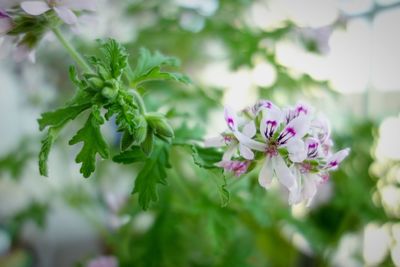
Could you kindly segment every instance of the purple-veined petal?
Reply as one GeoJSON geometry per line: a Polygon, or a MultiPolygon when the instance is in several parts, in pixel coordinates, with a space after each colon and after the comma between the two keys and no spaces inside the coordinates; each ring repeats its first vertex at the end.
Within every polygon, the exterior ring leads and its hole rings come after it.
{"type": "Polygon", "coordinates": [[[76,15],[69,9],[65,7],[59,6],[60,7],[55,7],[53,8],[59,17],[67,24],[75,24],[77,21],[78,20],[76,15]]]}
{"type": "Polygon", "coordinates": [[[320,149],[320,143],[318,139],[311,137],[310,137],[305,140],[305,146],[307,153],[307,158],[311,159],[315,158],[319,155],[321,154],[320,149]]]}
{"type": "Polygon", "coordinates": [[[223,155],[223,161],[230,161],[234,155],[237,151],[238,147],[238,144],[236,143],[231,143],[226,150],[223,155]]]}
{"type": "Polygon", "coordinates": [[[269,189],[271,185],[273,177],[274,171],[272,161],[273,160],[269,157],[268,157],[263,164],[263,165],[259,174],[258,181],[261,186],[266,189],[269,189]]]}
{"type": "Polygon", "coordinates": [[[306,115],[310,115],[313,109],[307,104],[302,102],[298,102],[294,107],[286,108],[284,111],[287,124],[288,123],[299,116],[306,115]]]}
{"type": "Polygon", "coordinates": [[[40,15],[46,12],[51,9],[47,3],[42,1],[26,1],[21,3],[21,8],[27,13],[35,16],[40,15]]]}
{"type": "Polygon", "coordinates": [[[265,151],[266,147],[266,145],[260,142],[254,140],[248,137],[241,133],[242,132],[236,131],[238,132],[234,132],[235,137],[236,137],[239,142],[240,143],[246,146],[251,149],[259,151],[265,151]]]}
{"type": "Polygon", "coordinates": [[[228,126],[231,131],[236,131],[238,128],[238,120],[235,111],[231,108],[226,106],[224,110],[225,120],[228,126]]]}
{"type": "Polygon", "coordinates": [[[266,100],[259,100],[252,108],[252,113],[253,111],[254,115],[258,115],[259,112],[263,110],[269,110],[273,109],[278,108],[272,101],[266,100]]]}
{"type": "Polygon", "coordinates": [[[273,165],[276,175],[280,183],[286,187],[289,191],[295,190],[297,183],[296,178],[288,167],[283,159],[279,154],[278,156],[272,157],[273,165]]]}
{"type": "Polygon", "coordinates": [[[304,161],[307,157],[307,151],[304,143],[301,139],[295,138],[293,139],[291,139],[289,143],[287,143],[286,147],[288,151],[290,160],[293,162],[300,162],[304,161]]]}
{"type": "Polygon", "coordinates": [[[243,144],[239,144],[239,149],[240,155],[244,158],[248,160],[253,160],[254,158],[254,154],[251,149],[250,149],[244,145],[243,144]]]}
{"type": "Polygon", "coordinates": [[[236,176],[240,176],[245,173],[246,173],[250,163],[249,161],[248,161],[223,160],[215,164],[217,166],[223,168],[227,172],[233,172],[236,176]]]}
{"type": "Polygon", "coordinates": [[[347,148],[337,152],[333,155],[327,160],[326,168],[330,170],[336,170],[341,162],[349,155],[351,149],[347,148]]]}
{"type": "Polygon", "coordinates": [[[304,182],[302,194],[305,201],[306,199],[306,206],[309,207],[313,199],[316,194],[317,190],[317,184],[318,184],[320,179],[319,178],[318,176],[314,174],[309,174],[311,175],[305,175],[304,178],[304,182]]]}
{"type": "Polygon", "coordinates": [[[245,125],[242,130],[242,133],[248,137],[252,138],[253,137],[256,135],[256,131],[257,131],[254,121],[251,121],[245,125]]]}
{"type": "Polygon", "coordinates": [[[283,113],[277,108],[267,110],[263,111],[263,115],[262,119],[260,123],[260,131],[262,136],[265,140],[270,139],[278,128],[283,118],[283,113]]]}
{"type": "Polygon", "coordinates": [[[283,130],[278,138],[278,143],[282,145],[288,143],[289,140],[293,138],[301,138],[309,131],[310,127],[310,117],[305,115],[300,115],[288,123],[286,127],[283,130]]]}
{"type": "Polygon", "coordinates": [[[206,139],[204,142],[204,146],[207,147],[221,147],[226,145],[225,138],[221,135],[219,135],[219,136],[206,139]]]}
{"type": "Polygon", "coordinates": [[[73,10],[79,10],[96,11],[96,0],[62,0],[58,5],[58,6],[62,6],[73,10]]]}
{"type": "Polygon", "coordinates": [[[10,17],[4,9],[0,8],[0,19],[6,18],[10,18],[10,17]]]}

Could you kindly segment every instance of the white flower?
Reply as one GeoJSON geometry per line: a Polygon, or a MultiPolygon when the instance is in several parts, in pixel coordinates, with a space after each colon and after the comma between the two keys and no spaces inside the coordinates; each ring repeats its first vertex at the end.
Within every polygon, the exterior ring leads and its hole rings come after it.
{"type": "Polygon", "coordinates": [[[254,121],[247,122],[244,120],[240,120],[232,109],[226,106],[225,111],[225,119],[228,127],[230,131],[228,133],[224,133],[219,136],[205,140],[205,147],[219,147],[228,146],[223,156],[223,160],[227,161],[231,160],[234,155],[239,151],[239,154],[244,158],[248,160],[254,159],[254,154],[251,148],[259,148],[261,145],[251,139],[256,135],[256,127],[254,121]],[[239,128],[244,124],[242,128],[242,132],[239,131],[239,128]]]}
{"type": "Polygon", "coordinates": [[[96,0],[46,0],[45,2],[41,1],[26,1],[21,3],[21,8],[27,13],[31,15],[37,16],[42,14],[52,9],[56,12],[59,17],[67,24],[75,24],[77,21],[77,17],[73,11],[86,10],[91,11],[95,11],[96,7],[96,0]]]}
{"type": "Polygon", "coordinates": [[[229,108],[225,108],[225,118],[229,131],[223,133],[217,137],[206,141],[206,146],[224,147],[225,151],[222,160],[215,165],[238,175],[246,173],[250,165],[257,161],[262,160],[262,164],[258,179],[260,185],[266,189],[270,187],[273,177],[277,178],[279,182],[289,191],[289,204],[295,204],[304,201],[309,205],[316,194],[319,185],[329,180],[329,171],[336,170],[341,162],[349,153],[350,149],[344,149],[332,155],[331,151],[333,143],[330,137],[330,129],[328,121],[322,116],[313,117],[313,108],[303,103],[298,103],[293,107],[286,108],[282,110],[270,101],[266,100],[260,100],[253,107],[247,108],[239,116],[229,108]],[[261,123],[257,134],[256,123],[261,123]],[[238,155],[245,159],[233,159],[238,155]]]}
{"type": "Polygon", "coordinates": [[[269,188],[275,173],[280,183],[282,184],[290,191],[294,190],[297,186],[295,177],[290,170],[285,161],[280,154],[279,149],[286,149],[289,155],[289,159],[294,162],[300,162],[306,158],[305,144],[301,139],[306,134],[310,127],[310,121],[308,115],[300,114],[297,117],[293,118],[285,125],[284,114],[277,106],[271,106],[263,110],[263,118],[261,119],[260,130],[262,138],[265,140],[265,151],[266,158],[259,175],[259,181],[260,185],[267,189],[269,188]]]}

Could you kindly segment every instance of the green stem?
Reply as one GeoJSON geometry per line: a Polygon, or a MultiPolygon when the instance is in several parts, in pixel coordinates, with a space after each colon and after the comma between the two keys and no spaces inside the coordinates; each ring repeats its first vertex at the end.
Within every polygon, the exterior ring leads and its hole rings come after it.
{"type": "Polygon", "coordinates": [[[84,59],[79,53],[71,44],[68,40],[65,39],[65,38],[59,29],[60,28],[53,28],[53,32],[57,38],[63,46],[71,56],[82,69],[88,72],[93,72],[91,68],[84,59]]]}
{"type": "Polygon", "coordinates": [[[139,109],[141,113],[141,114],[145,115],[146,114],[146,110],[145,105],[143,99],[139,93],[134,89],[129,90],[131,91],[135,100],[139,107],[139,109]]]}

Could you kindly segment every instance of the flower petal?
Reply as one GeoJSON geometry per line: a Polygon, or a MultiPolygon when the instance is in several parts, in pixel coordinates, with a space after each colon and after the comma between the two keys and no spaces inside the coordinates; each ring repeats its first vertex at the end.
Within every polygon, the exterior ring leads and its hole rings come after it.
{"type": "Polygon", "coordinates": [[[278,128],[283,119],[283,114],[279,108],[278,107],[274,107],[272,108],[263,110],[263,117],[260,123],[260,130],[261,134],[264,139],[270,139],[278,128]]]}
{"type": "Polygon", "coordinates": [[[310,127],[310,116],[305,115],[301,115],[297,117],[290,121],[281,133],[278,139],[279,144],[283,144],[287,143],[290,139],[295,138],[301,138],[309,131],[310,127]]]}
{"type": "Polygon", "coordinates": [[[62,0],[60,4],[57,6],[61,6],[74,10],[81,10],[96,11],[96,0],[62,0]]]}
{"type": "Polygon", "coordinates": [[[204,142],[204,146],[207,147],[221,147],[226,145],[225,140],[225,138],[221,135],[219,135],[219,136],[206,139],[204,142]]]}
{"type": "Polygon", "coordinates": [[[243,144],[239,144],[239,149],[240,155],[244,157],[245,159],[252,160],[254,159],[254,154],[251,149],[250,149],[244,145],[243,144]]]}
{"type": "Polygon", "coordinates": [[[332,170],[336,170],[341,162],[349,155],[351,149],[347,148],[337,152],[328,159],[327,162],[326,168],[332,170]]]}
{"type": "Polygon", "coordinates": [[[266,147],[266,145],[260,142],[254,140],[246,136],[240,132],[238,131],[234,132],[234,134],[239,142],[240,143],[254,150],[261,151],[265,151],[266,147]]]}
{"type": "Polygon", "coordinates": [[[311,203],[313,199],[316,194],[317,190],[317,185],[319,180],[320,180],[318,176],[314,175],[306,175],[304,178],[304,185],[302,194],[304,199],[307,201],[306,204],[307,208],[311,203]]]}
{"type": "Polygon", "coordinates": [[[230,144],[225,152],[224,151],[223,157],[223,161],[230,161],[236,152],[238,148],[238,144],[237,143],[233,143],[231,144],[230,144]]]}
{"type": "Polygon", "coordinates": [[[59,17],[67,24],[75,24],[77,21],[77,16],[69,9],[65,7],[59,6],[61,7],[55,7],[53,8],[59,17]]]}
{"type": "Polygon", "coordinates": [[[36,59],[35,52],[35,50],[31,49],[26,45],[22,44],[23,45],[18,45],[14,51],[13,55],[14,59],[16,62],[20,62],[26,59],[28,59],[30,62],[35,63],[36,59]]]}
{"type": "Polygon", "coordinates": [[[8,32],[13,28],[12,21],[10,18],[6,17],[0,17],[0,36],[6,34],[8,32]]]}
{"type": "Polygon", "coordinates": [[[255,136],[256,134],[257,129],[256,128],[254,121],[251,121],[244,126],[242,131],[244,135],[245,135],[251,138],[255,136]]]}
{"type": "Polygon", "coordinates": [[[21,8],[27,13],[35,16],[40,15],[46,12],[51,9],[47,3],[40,1],[26,1],[21,3],[21,8]]]}
{"type": "Polygon", "coordinates": [[[224,110],[225,119],[228,126],[231,131],[236,131],[238,128],[238,120],[235,111],[231,108],[227,106],[224,110]]]}
{"type": "Polygon", "coordinates": [[[279,155],[272,158],[273,160],[273,166],[277,177],[280,183],[286,187],[289,191],[295,190],[297,183],[296,178],[288,167],[283,159],[280,155],[279,155]]]}
{"type": "Polygon", "coordinates": [[[289,205],[294,205],[300,203],[302,200],[302,194],[301,189],[302,191],[301,184],[301,176],[296,176],[297,178],[296,186],[292,188],[289,192],[289,196],[288,201],[289,205]]]}
{"type": "Polygon", "coordinates": [[[304,143],[301,139],[295,138],[296,139],[291,139],[291,140],[286,146],[289,153],[289,157],[292,162],[301,162],[307,158],[307,151],[304,143]]]}
{"type": "Polygon", "coordinates": [[[264,163],[259,174],[258,180],[260,185],[264,188],[268,190],[271,186],[272,181],[273,177],[273,173],[274,171],[272,162],[271,158],[267,158],[264,163]]]}

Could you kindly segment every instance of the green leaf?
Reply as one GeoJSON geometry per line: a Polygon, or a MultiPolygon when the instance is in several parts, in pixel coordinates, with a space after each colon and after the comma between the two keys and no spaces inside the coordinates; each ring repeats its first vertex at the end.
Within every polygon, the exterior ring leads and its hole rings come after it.
{"type": "Polygon", "coordinates": [[[149,207],[151,201],[158,201],[158,194],[156,188],[157,184],[166,184],[166,175],[167,177],[166,168],[170,168],[169,159],[169,146],[162,144],[158,144],[155,148],[150,158],[148,159],[136,178],[133,193],[139,193],[139,203],[141,207],[145,210],[149,207]]]}
{"type": "Polygon", "coordinates": [[[100,125],[104,123],[104,121],[98,108],[94,108],[88,119],[82,129],[79,130],[74,137],[70,140],[69,144],[72,145],[83,142],[82,148],[76,158],[76,163],[82,163],[80,170],[84,177],[88,178],[95,169],[96,154],[98,154],[105,159],[109,157],[109,150],[108,146],[101,133],[100,129],[100,125]]]}
{"type": "Polygon", "coordinates": [[[41,144],[41,148],[39,154],[39,171],[42,176],[48,176],[48,168],[47,164],[48,158],[52,145],[57,137],[60,129],[62,128],[60,127],[50,127],[45,137],[42,141],[41,144]]]}
{"type": "Polygon", "coordinates": [[[39,127],[40,131],[44,129],[48,126],[53,126],[57,127],[61,125],[63,125],[69,121],[74,119],[82,112],[90,107],[92,105],[89,103],[84,103],[86,104],[77,105],[73,105],[58,109],[54,111],[48,112],[46,112],[42,114],[40,119],[38,119],[39,127]]]}
{"type": "Polygon", "coordinates": [[[222,152],[219,151],[213,148],[204,148],[199,146],[193,145],[192,148],[192,153],[193,159],[195,164],[202,168],[208,169],[219,168],[214,164],[222,160],[222,152]]]}
{"type": "Polygon", "coordinates": [[[137,162],[145,161],[147,158],[147,157],[140,147],[135,146],[130,149],[130,150],[122,152],[120,154],[113,157],[113,161],[118,163],[125,164],[129,164],[137,162]]]}
{"type": "Polygon", "coordinates": [[[119,79],[123,73],[127,65],[128,54],[123,46],[115,40],[110,38],[103,42],[101,48],[100,48],[103,54],[104,58],[104,65],[108,70],[111,76],[116,79],[119,79]]]}
{"type": "Polygon", "coordinates": [[[230,198],[230,194],[228,190],[227,189],[227,183],[226,178],[223,174],[222,170],[218,169],[211,169],[209,170],[204,170],[208,177],[212,178],[215,184],[217,185],[218,193],[220,197],[221,205],[222,207],[226,207],[228,205],[230,198]]]}
{"type": "Polygon", "coordinates": [[[188,84],[191,80],[186,76],[182,74],[173,72],[163,71],[161,68],[164,66],[175,67],[179,67],[180,63],[178,59],[174,57],[170,57],[162,55],[161,53],[157,51],[152,54],[150,51],[144,48],[141,48],[139,57],[137,65],[135,69],[131,75],[131,84],[136,86],[142,82],[152,80],[173,80],[188,84]]]}

